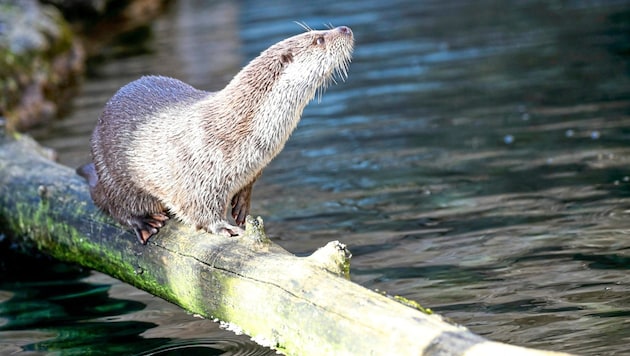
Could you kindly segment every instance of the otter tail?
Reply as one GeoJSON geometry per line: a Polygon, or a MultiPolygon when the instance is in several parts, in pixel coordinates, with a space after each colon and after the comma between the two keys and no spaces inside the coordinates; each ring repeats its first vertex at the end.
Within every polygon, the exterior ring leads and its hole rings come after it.
{"type": "Polygon", "coordinates": [[[76,169],[76,173],[86,179],[90,187],[90,188],[94,188],[98,182],[98,178],[96,172],[94,164],[90,162],[90,163],[81,166],[76,169]]]}

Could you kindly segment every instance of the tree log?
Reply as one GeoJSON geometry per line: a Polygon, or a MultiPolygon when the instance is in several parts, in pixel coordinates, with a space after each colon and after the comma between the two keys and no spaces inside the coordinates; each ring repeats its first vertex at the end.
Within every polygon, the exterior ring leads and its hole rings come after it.
{"type": "Polygon", "coordinates": [[[291,355],[490,355],[561,355],[557,353],[524,348],[486,340],[463,327],[445,321],[440,316],[428,313],[412,302],[404,302],[369,290],[349,281],[349,253],[342,244],[334,241],[307,257],[296,257],[270,241],[264,234],[261,220],[248,217],[245,237],[228,238],[197,231],[172,220],[145,246],[139,244],[133,233],[119,226],[94,206],[89,196],[87,184],[70,168],[57,164],[42,155],[42,149],[26,135],[11,140],[0,133],[0,231],[21,245],[35,248],[60,260],[75,263],[107,274],[180,306],[192,313],[229,323],[234,329],[244,332],[260,343],[291,355]]]}

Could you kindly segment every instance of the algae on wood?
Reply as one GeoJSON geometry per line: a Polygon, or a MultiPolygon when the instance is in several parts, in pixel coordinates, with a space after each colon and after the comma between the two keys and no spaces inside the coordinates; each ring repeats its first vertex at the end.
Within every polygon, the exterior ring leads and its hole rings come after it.
{"type": "Polygon", "coordinates": [[[193,313],[227,322],[251,336],[257,341],[291,355],[488,355],[492,354],[519,355],[559,355],[555,353],[523,348],[490,341],[472,333],[465,328],[445,322],[440,316],[426,314],[413,307],[412,302],[401,303],[348,281],[349,253],[341,243],[333,242],[308,257],[298,258],[274,244],[263,235],[262,221],[249,218],[246,236],[238,238],[229,238],[207,234],[171,221],[145,246],[138,244],[132,232],[122,229],[95,208],[89,196],[87,185],[70,168],[59,165],[40,155],[38,145],[26,136],[16,141],[4,139],[0,134],[0,229],[16,242],[33,247],[62,261],[73,262],[103,272],[176,304],[193,313]]]}

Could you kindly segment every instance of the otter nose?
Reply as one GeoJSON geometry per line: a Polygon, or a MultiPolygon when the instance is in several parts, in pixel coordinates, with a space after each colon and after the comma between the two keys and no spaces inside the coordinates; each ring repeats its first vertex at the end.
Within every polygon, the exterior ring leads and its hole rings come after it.
{"type": "Polygon", "coordinates": [[[349,27],[345,26],[339,26],[341,27],[337,27],[336,30],[344,34],[348,35],[352,35],[352,31],[349,27]]]}

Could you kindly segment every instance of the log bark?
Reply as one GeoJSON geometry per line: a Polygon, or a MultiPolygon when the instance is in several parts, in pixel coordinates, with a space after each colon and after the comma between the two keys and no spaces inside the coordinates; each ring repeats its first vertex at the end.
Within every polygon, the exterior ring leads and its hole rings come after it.
{"type": "Polygon", "coordinates": [[[22,245],[35,248],[60,260],[79,264],[105,273],[178,305],[192,313],[229,323],[233,329],[246,333],[260,343],[290,355],[449,355],[561,355],[556,353],[518,347],[487,340],[422,309],[412,302],[404,302],[369,290],[349,281],[349,253],[341,243],[332,242],[308,257],[296,257],[273,243],[264,235],[262,220],[248,217],[245,237],[225,238],[198,231],[171,220],[146,246],[140,245],[132,232],[120,227],[95,207],[89,196],[87,185],[72,169],[55,163],[41,154],[42,150],[31,138],[7,139],[0,134],[0,231],[22,245]]]}

